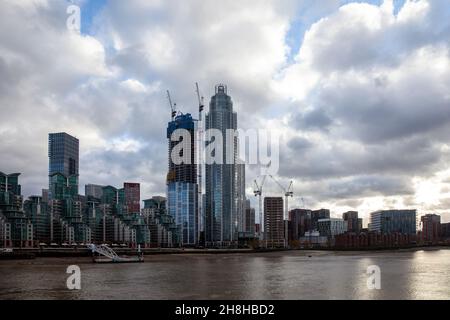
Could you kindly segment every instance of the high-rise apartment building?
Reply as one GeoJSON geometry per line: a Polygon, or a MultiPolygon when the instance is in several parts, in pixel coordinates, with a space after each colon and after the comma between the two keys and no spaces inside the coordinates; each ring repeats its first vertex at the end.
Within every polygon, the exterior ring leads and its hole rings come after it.
{"type": "Polygon", "coordinates": [[[0,172],[0,227],[3,238],[0,246],[11,247],[29,247],[33,245],[34,235],[33,224],[24,213],[22,209],[23,202],[23,198],[21,194],[21,187],[19,183],[19,179],[20,173],[6,174],[0,172]]]}
{"type": "Polygon", "coordinates": [[[432,243],[433,243],[439,240],[441,235],[441,218],[439,215],[433,214],[428,214],[426,215],[421,217],[421,224],[422,228],[421,237],[423,242],[432,243]]]}
{"type": "Polygon", "coordinates": [[[194,246],[198,244],[199,239],[199,205],[196,156],[197,149],[196,136],[196,126],[195,121],[190,114],[182,114],[177,116],[168,124],[167,135],[169,143],[169,169],[167,177],[167,206],[168,214],[174,218],[179,231],[181,244],[184,246],[194,246]],[[181,129],[186,136],[183,138],[175,137],[181,129]],[[179,154],[174,154],[175,150],[180,150],[179,154]],[[181,157],[175,160],[174,157],[181,157]]]}
{"type": "Polygon", "coordinates": [[[140,213],[140,184],[138,183],[124,183],[124,188],[125,204],[128,210],[128,214],[131,214],[140,213]]]}
{"type": "Polygon", "coordinates": [[[358,217],[358,212],[356,211],[349,211],[344,213],[343,214],[343,220],[347,222],[347,231],[350,232],[356,233],[360,233],[362,228],[362,219],[358,217]]]}
{"type": "Polygon", "coordinates": [[[318,229],[318,221],[321,219],[326,219],[330,218],[330,210],[328,209],[318,209],[320,210],[315,210],[311,211],[311,218],[312,230],[317,231],[318,229]]]}
{"type": "Polygon", "coordinates": [[[283,247],[285,243],[285,232],[284,230],[285,226],[283,217],[284,213],[283,208],[284,206],[282,197],[264,197],[264,220],[265,240],[268,247],[283,247]]]}
{"type": "Polygon", "coordinates": [[[446,239],[450,239],[450,223],[442,223],[441,226],[441,238],[445,240],[446,239]]]}
{"type": "Polygon", "coordinates": [[[251,207],[251,205],[250,200],[246,200],[245,203],[245,212],[243,222],[243,232],[251,233],[252,234],[256,234],[255,225],[255,213],[256,215],[255,209],[251,207]]]}
{"type": "Polygon", "coordinates": [[[87,185],[85,185],[85,196],[88,197],[92,197],[96,199],[102,199],[103,191],[103,187],[105,187],[101,185],[89,184],[87,185]]]}
{"type": "Polygon", "coordinates": [[[305,233],[312,230],[312,221],[311,219],[312,215],[312,211],[307,209],[294,209],[289,212],[289,240],[298,240],[302,237],[304,237],[305,233]]]}
{"type": "Polygon", "coordinates": [[[246,226],[245,216],[246,216],[246,205],[247,200],[245,194],[245,164],[236,164],[236,188],[235,190],[236,194],[235,198],[236,204],[236,210],[238,230],[240,232],[245,232],[246,226]]]}
{"type": "Polygon", "coordinates": [[[209,112],[206,116],[205,125],[207,130],[214,129],[222,134],[223,142],[223,150],[214,150],[212,156],[216,157],[216,162],[205,166],[206,199],[205,204],[205,236],[207,245],[222,246],[226,246],[236,244],[238,240],[239,223],[242,223],[245,205],[245,191],[243,187],[245,184],[245,171],[244,164],[239,163],[238,156],[238,138],[234,135],[229,135],[230,130],[237,130],[237,114],[233,110],[233,103],[225,85],[217,85],[215,89],[215,94],[211,99],[209,107],[209,112]],[[221,155],[220,159],[217,158],[221,155]]]}
{"type": "MultiPolygon", "coordinates": [[[[61,174],[67,177],[75,176],[78,181],[79,171],[79,140],[76,138],[66,133],[51,133],[49,136],[49,146],[48,150],[49,162],[49,177],[57,173],[61,174]]],[[[54,198],[51,192],[51,177],[49,180],[49,187],[50,191],[49,195],[50,199],[54,198]]],[[[77,183],[77,191],[78,189],[78,182],[77,183]]]]}

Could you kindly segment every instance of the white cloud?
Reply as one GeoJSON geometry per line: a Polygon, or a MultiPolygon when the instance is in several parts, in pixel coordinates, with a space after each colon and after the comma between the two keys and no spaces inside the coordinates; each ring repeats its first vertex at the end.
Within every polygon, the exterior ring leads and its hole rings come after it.
{"type": "MultiPolygon", "coordinates": [[[[198,81],[207,101],[218,81],[228,84],[242,128],[275,128],[287,137],[282,146],[282,180],[295,179],[298,206],[302,196],[312,207],[329,206],[337,213],[355,206],[365,213],[383,206],[423,206],[427,210],[443,212],[448,193],[443,191],[445,177],[432,175],[444,170],[448,155],[450,80],[450,15],[446,1],[407,1],[395,16],[391,0],[380,6],[354,2],[338,9],[338,0],[328,0],[319,7],[315,1],[181,1],[112,1],[95,17],[90,36],[71,33],[66,29],[66,3],[40,0],[2,1],[0,5],[0,135],[0,169],[7,172],[23,171],[24,194],[35,193],[47,184],[47,132],[66,131],[81,138],[81,181],[120,185],[125,179],[143,182],[143,197],[164,193],[167,162],[165,129],[170,113],[164,90],[170,89],[181,111],[195,113],[197,103],[193,84],[198,81]],[[319,17],[303,34],[289,36],[302,43],[293,63],[289,63],[288,31],[296,30],[292,23],[308,21],[306,14],[319,17]],[[430,184],[443,188],[426,188],[430,184]]],[[[248,186],[257,170],[249,169],[248,186]]],[[[274,185],[267,192],[280,193],[274,185]]]]}

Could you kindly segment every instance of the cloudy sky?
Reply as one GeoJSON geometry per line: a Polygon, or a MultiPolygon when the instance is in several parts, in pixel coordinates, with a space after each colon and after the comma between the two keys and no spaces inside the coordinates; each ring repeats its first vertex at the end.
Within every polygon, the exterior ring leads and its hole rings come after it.
{"type": "MultiPolygon", "coordinates": [[[[199,82],[204,96],[209,100],[217,83],[226,83],[235,104],[240,128],[272,128],[282,134],[279,180],[286,185],[293,178],[295,194],[292,204],[314,208],[327,207],[336,216],[349,209],[358,209],[365,218],[372,211],[385,208],[418,208],[420,213],[442,213],[445,221],[450,221],[450,109],[450,9],[448,0],[349,1],[337,0],[254,0],[250,1],[162,0],[97,0],[87,1],[41,0],[1,0],[0,6],[0,172],[22,172],[23,194],[37,194],[47,183],[47,136],[49,132],[65,131],[81,140],[80,186],[86,183],[109,184],[119,186],[125,181],[141,182],[143,198],[164,193],[167,164],[167,147],[165,129],[170,113],[164,92],[169,88],[182,111],[196,113],[195,82],[199,82]],[[71,3],[81,7],[81,34],[66,29],[67,8],[71,3]]],[[[253,168],[247,172],[247,195],[254,201],[251,182],[258,174],[253,168]]],[[[268,182],[266,195],[278,195],[279,191],[274,183],[268,182]]]]}

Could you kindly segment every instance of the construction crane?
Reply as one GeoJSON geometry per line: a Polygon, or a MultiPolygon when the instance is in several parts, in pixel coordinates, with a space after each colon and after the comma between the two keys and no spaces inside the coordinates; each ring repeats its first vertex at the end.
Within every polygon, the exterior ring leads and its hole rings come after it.
{"type": "Polygon", "coordinates": [[[263,233],[263,227],[264,223],[263,218],[262,197],[263,187],[266,180],[266,176],[265,174],[262,178],[261,184],[259,186],[256,179],[254,181],[255,187],[254,191],[254,195],[257,197],[259,197],[258,202],[259,200],[259,213],[260,229],[259,227],[260,240],[264,240],[262,239],[263,233]]]}
{"type": "Polygon", "coordinates": [[[198,216],[198,241],[200,241],[201,232],[204,225],[203,216],[203,210],[202,187],[203,165],[203,140],[204,131],[202,117],[203,119],[204,102],[204,98],[200,94],[199,86],[196,82],[196,90],[199,106],[198,132],[198,146],[197,144],[198,152],[198,202],[199,213],[198,216]]]}
{"type": "Polygon", "coordinates": [[[289,197],[293,197],[294,194],[293,189],[293,182],[292,180],[287,188],[283,187],[280,182],[271,175],[269,175],[272,180],[279,186],[284,193],[285,199],[284,211],[285,229],[285,245],[287,248],[288,244],[288,221],[289,219],[288,214],[289,210],[288,208],[289,200],[288,202],[289,197]]]}
{"type": "Polygon", "coordinates": [[[176,102],[174,105],[172,102],[171,96],[169,90],[167,90],[167,96],[171,110],[171,117],[173,121],[175,117],[177,112],[176,109],[176,102]]]}
{"type": "MultiPolygon", "coordinates": [[[[200,95],[199,86],[197,82],[196,84],[196,91],[198,99],[199,105],[199,110],[200,114],[203,112],[204,108],[204,97],[200,95]]],[[[201,120],[200,118],[199,120],[201,120]]]]}

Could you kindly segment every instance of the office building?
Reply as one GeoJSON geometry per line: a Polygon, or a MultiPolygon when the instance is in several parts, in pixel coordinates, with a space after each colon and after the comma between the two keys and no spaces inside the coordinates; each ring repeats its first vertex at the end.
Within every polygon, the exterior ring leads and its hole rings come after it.
{"type": "Polygon", "coordinates": [[[264,200],[264,219],[265,241],[268,247],[284,247],[285,243],[284,222],[283,215],[284,213],[283,208],[284,206],[282,197],[265,197],[264,200]]]}
{"type": "Polygon", "coordinates": [[[369,229],[371,232],[375,232],[383,234],[387,234],[394,233],[415,235],[417,230],[416,225],[416,210],[383,210],[371,213],[370,218],[370,224],[369,229]]]}
{"type": "Polygon", "coordinates": [[[319,231],[306,231],[304,235],[299,238],[299,246],[303,248],[318,248],[327,247],[329,244],[329,240],[327,236],[322,236],[319,231]]]}
{"type": "Polygon", "coordinates": [[[327,237],[329,238],[333,238],[337,235],[343,234],[343,233],[347,232],[347,222],[342,219],[336,218],[328,218],[326,219],[319,219],[318,222],[318,230],[321,236],[327,237]]]}

